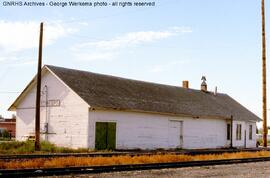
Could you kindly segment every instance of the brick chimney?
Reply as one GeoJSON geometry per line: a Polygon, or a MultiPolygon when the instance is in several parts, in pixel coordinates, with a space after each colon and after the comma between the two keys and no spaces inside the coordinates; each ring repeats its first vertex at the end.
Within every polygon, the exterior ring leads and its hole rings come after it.
{"type": "Polygon", "coordinates": [[[188,89],[189,87],[189,81],[185,80],[183,81],[182,82],[182,87],[188,89]]]}
{"type": "Polygon", "coordinates": [[[204,76],[202,76],[201,81],[202,79],[201,87],[201,91],[207,92],[207,90],[206,77],[204,76]]]}

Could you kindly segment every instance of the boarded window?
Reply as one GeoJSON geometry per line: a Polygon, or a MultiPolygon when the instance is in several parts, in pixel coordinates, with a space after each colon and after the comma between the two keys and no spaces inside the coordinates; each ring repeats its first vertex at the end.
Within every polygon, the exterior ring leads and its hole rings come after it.
{"type": "Polygon", "coordinates": [[[108,122],[96,122],[95,142],[95,149],[100,150],[104,150],[106,149],[113,150],[115,149],[116,135],[116,123],[108,122]]]}
{"type": "Polygon", "coordinates": [[[249,125],[249,140],[252,140],[252,125],[249,125]]]}
{"type": "Polygon", "coordinates": [[[231,124],[227,124],[227,140],[230,140],[231,138],[231,124]]]}
{"type": "Polygon", "coordinates": [[[241,124],[237,124],[236,131],[236,140],[241,140],[241,132],[242,128],[241,130],[241,124]]]}

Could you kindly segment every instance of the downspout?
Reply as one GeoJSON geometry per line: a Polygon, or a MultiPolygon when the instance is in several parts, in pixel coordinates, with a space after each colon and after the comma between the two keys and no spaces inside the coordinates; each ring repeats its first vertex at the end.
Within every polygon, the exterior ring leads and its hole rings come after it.
{"type": "Polygon", "coordinates": [[[231,135],[230,142],[231,140],[230,147],[231,148],[233,148],[233,115],[231,115],[231,135]]]}

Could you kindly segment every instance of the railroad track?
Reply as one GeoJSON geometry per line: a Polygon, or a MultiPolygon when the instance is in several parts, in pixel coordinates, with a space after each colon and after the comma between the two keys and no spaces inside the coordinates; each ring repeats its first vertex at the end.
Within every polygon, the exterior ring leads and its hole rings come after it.
{"type": "Polygon", "coordinates": [[[58,168],[33,169],[10,170],[0,170],[0,176],[3,177],[26,177],[47,176],[57,175],[80,174],[91,174],[95,173],[116,172],[125,171],[146,170],[153,169],[176,168],[190,167],[203,166],[222,165],[229,164],[233,164],[246,163],[255,162],[270,161],[270,157],[263,157],[261,158],[253,158],[233,159],[221,160],[199,161],[182,162],[162,163],[147,164],[125,165],[102,166],[80,167],[58,168]]]}
{"type": "Polygon", "coordinates": [[[103,157],[122,156],[126,155],[133,156],[151,155],[160,154],[168,154],[168,153],[180,155],[183,154],[189,155],[210,154],[234,153],[237,152],[246,151],[253,152],[266,150],[270,151],[269,149],[264,149],[259,148],[255,149],[234,149],[214,150],[192,150],[172,151],[168,151],[148,152],[138,152],[140,151],[134,152],[110,152],[90,153],[61,153],[41,154],[24,154],[14,155],[16,154],[10,155],[0,155],[0,161],[8,161],[26,159],[47,158],[67,157],[71,156],[76,157],[103,157]]]}

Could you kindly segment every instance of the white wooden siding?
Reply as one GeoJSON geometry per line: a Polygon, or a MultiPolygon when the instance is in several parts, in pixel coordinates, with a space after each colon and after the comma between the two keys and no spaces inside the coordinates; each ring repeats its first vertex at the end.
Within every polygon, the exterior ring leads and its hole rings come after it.
{"type": "Polygon", "coordinates": [[[254,122],[250,122],[240,121],[234,120],[233,123],[233,146],[236,147],[245,147],[245,146],[248,148],[256,147],[256,123],[254,122]],[[241,124],[241,140],[236,140],[236,132],[237,124],[241,124]],[[249,140],[249,125],[252,125],[252,140],[249,140]],[[245,130],[246,132],[246,139],[245,136],[245,130]],[[246,140],[246,145],[245,144],[245,138],[246,140]]]}
{"type": "MultiPolygon", "coordinates": [[[[217,148],[230,146],[230,141],[227,140],[227,125],[228,121],[221,119],[199,118],[197,119],[189,117],[177,117],[165,115],[135,112],[102,110],[89,111],[89,106],[81,98],[50,72],[47,72],[42,78],[42,90],[46,84],[48,88],[48,100],[56,99],[61,101],[60,107],[41,107],[41,130],[44,130],[45,121],[49,123],[49,134],[46,139],[42,134],[42,138],[58,145],[75,148],[84,147],[95,148],[95,122],[116,122],[116,149],[153,149],[162,148],[167,149],[179,147],[179,145],[186,149],[203,148],[217,148]],[[180,141],[181,134],[183,138],[182,144],[180,141]]],[[[22,140],[25,135],[34,135],[35,101],[36,91],[35,86],[20,103],[16,110],[17,114],[16,133],[16,140],[22,140]]],[[[238,147],[245,147],[244,134],[246,129],[246,147],[256,147],[256,122],[248,122],[233,120],[233,146],[238,147]],[[236,140],[236,124],[242,124],[242,140],[236,140]],[[252,140],[249,140],[249,125],[252,125],[253,133],[252,140]]],[[[43,92],[41,100],[45,102],[45,96],[43,92]]]]}
{"type": "MultiPolygon", "coordinates": [[[[95,122],[109,121],[117,123],[116,134],[116,149],[134,149],[138,148],[143,149],[151,149],[162,148],[169,149],[172,144],[171,141],[172,136],[170,135],[169,124],[171,120],[176,120],[183,121],[183,148],[191,149],[194,148],[215,148],[229,146],[227,143],[226,130],[226,120],[218,119],[206,119],[208,118],[195,119],[187,117],[177,117],[155,114],[150,114],[134,112],[106,111],[97,110],[89,112],[89,147],[94,149],[95,141],[95,122]]],[[[179,140],[175,140],[174,146],[178,144],[179,140]]]]}
{"type": "Polygon", "coordinates": [[[184,122],[183,126],[184,134],[183,132],[184,142],[184,147],[187,148],[216,148],[225,147],[229,146],[227,140],[227,121],[222,119],[217,119],[201,118],[197,119],[187,118],[184,122]]]}
{"type": "MultiPolygon", "coordinates": [[[[48,72],[42,77],[42,82],[41,89],[43,89],[46,84],[48,88],[48,100],[60,99],[60,107],[48,107],[46,111],[46,107],[41,107],[41,130],[44,130],[45,120],[46,120],[46,114],[49,125],[48,141],[56,144],[60,146],[66,146],[74,148],[81,147],[87,147],[88,127],[88,106],[81,98],[68,88],[58,79],[54,75],[48,72]]],[[[35,102],[36,87],[34,87],[22,101],[16,110],[17,115],[16,134],[16,140],[22,140],[24,135],[34,134],[35,102]]],[[[45,99],[45,95],[43,92],[41,100],[44,104],[45,99]]],[[[45,139],[44,134],[41,138],[45,139]]]]}

